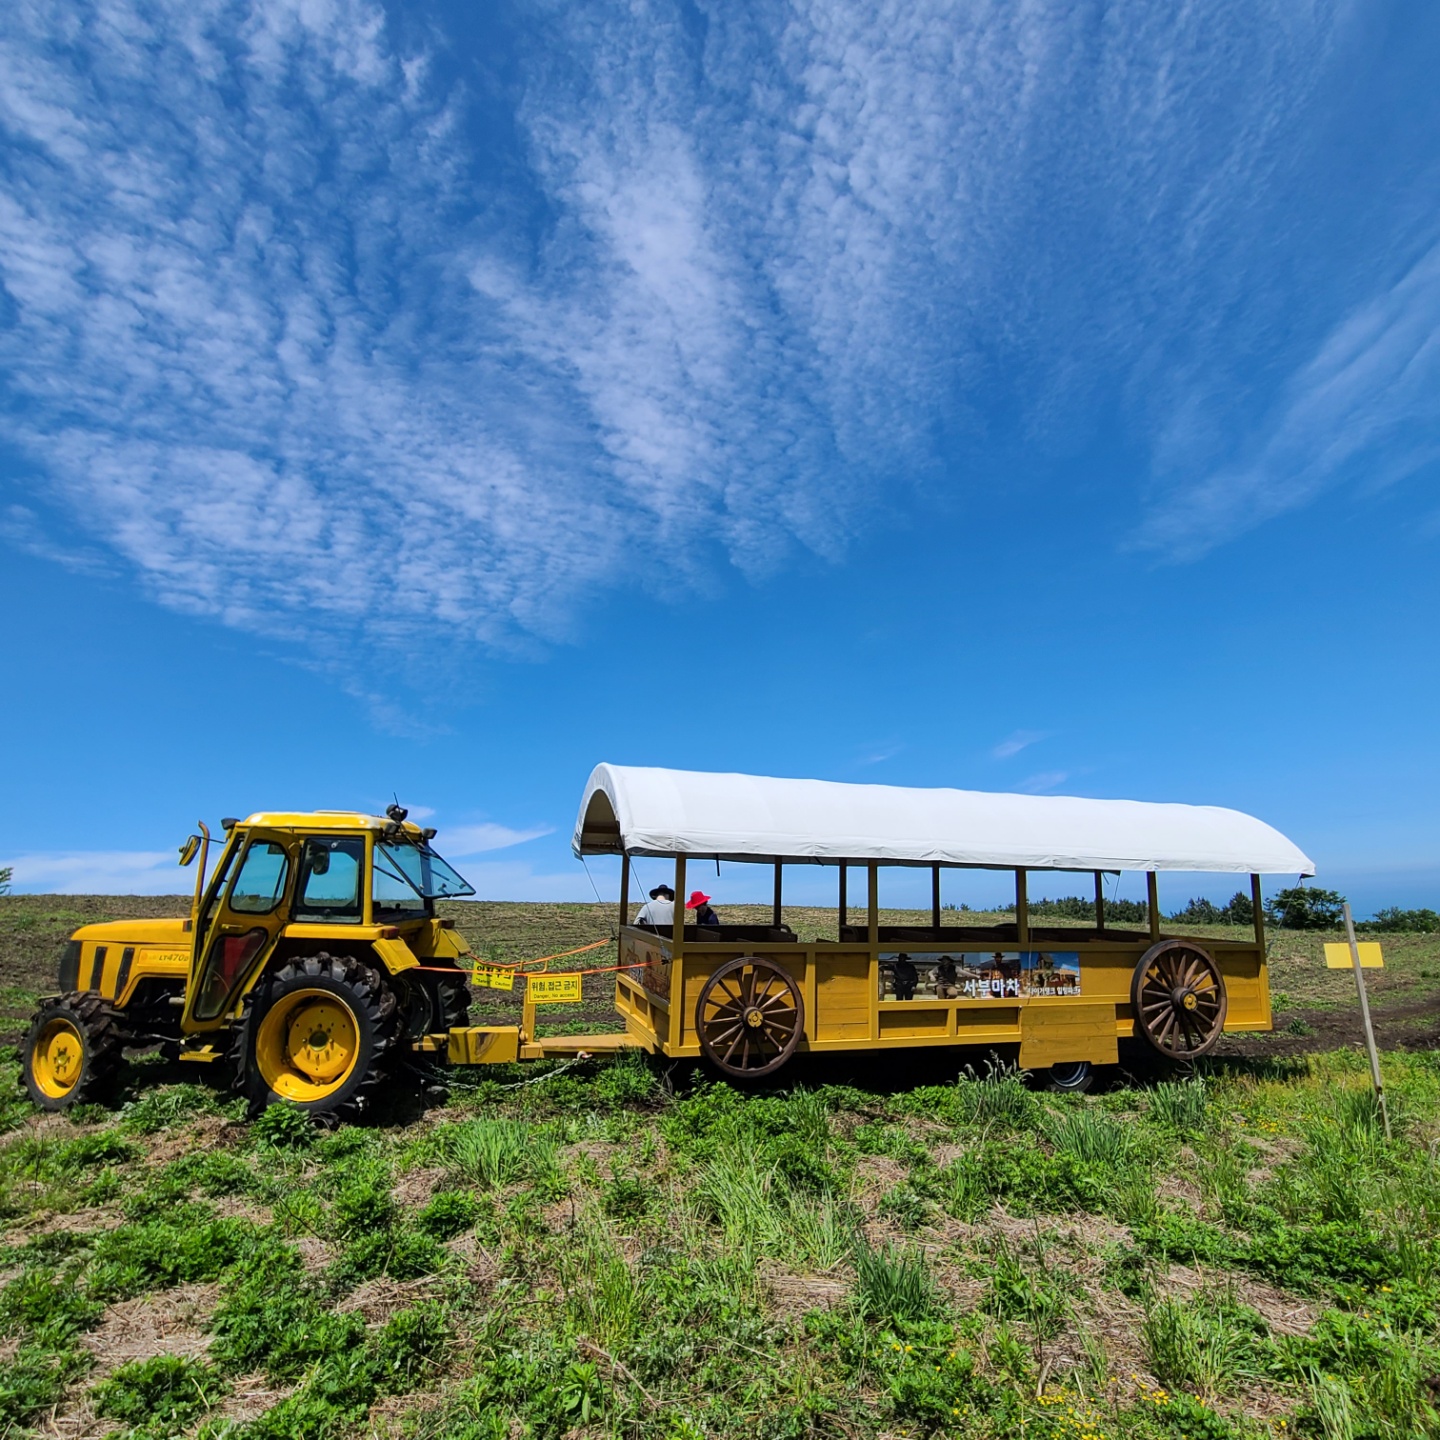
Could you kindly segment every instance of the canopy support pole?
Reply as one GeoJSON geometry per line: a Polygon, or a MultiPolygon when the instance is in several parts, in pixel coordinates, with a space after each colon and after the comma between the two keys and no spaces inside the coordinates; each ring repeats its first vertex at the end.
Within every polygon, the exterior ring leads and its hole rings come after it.
{"type": "Polygon", "coordinates": [[[1017,941],[1023,947],[1029,944],[1028,883],[1027,871],[1022,867],[1015,870],[1016,884],[1017,941]]]}
{"type": "Polygon", "coordinates": [[[1260,950],[1262,964],[1265,957],[1265,939],[1261,876],[1257,873],[1251,875],[1252,911],[1252,919],[1256,943],[1260,950]]]}
{"type": "Polygon", "coordinates": [[[940,867],[937,863],[932,869],[932,928],[938,931],[941,925],[941,874],[940,867]]]}
{"type": "Polygon", "coordinates": [[[1158,897],[1158,876],[1156,871],[1151,870],[1147,872],[1147,902],[1150,936],[1152,942],[1160,940],[1160,915],[1158,897]]]}
{"type": "Polygon", "coordinates": [[[630,858],[628,853],[623,853],[620,892],[619,926],[623,929],[629,922],[628,910],[629,902],[630,870],[630,858]]]}
{"type": "Polygon", "coordinates": [[[1105,926],[1103,872],[1098,870],[1094,872],[1096,929],[1097,935],[1103,934],[1105,926]]]}
{"type": "Polygon", "coordinates": [[[878,865],[873,863],[867,866],[868,874],[868,941],[871,946],[878,946],[878,865]]]}
{"type": "Polygon", "coordinates": [[[843,930],[847,923],[848,917],[847,884],[847,865],[842,861],[838,868],[838,903],[837,941],[843,939],[843,930]]]}
{"type": "Polygon", "coordinates": [[[774,867],[773,928],[779,929],[782,924],[782,861],[776,860],[774,867]]]}
{"type": "Polygon", "coordinates": [[[684,938],[686,860],[683,855],[677,855],[675,863],[675,897],[673,906],[672,929],[672,960],[678,961],[682,953],[684,938]]]}

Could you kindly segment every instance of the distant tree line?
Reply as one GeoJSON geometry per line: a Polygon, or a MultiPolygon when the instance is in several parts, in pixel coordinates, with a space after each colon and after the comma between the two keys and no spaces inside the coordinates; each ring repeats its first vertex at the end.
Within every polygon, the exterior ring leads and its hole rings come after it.
{"type": "MultiPolygon", "coordinates": [[[[1281,890],[1265,902],[1264,913],[1267,923],[1276,928],[1295,930],[1335,930],[1342,926],[1345,897],[1335,891],[1317,887],[1297,886],[1281,890]]],[[[1171,912],[1167,919],[1184,925],[1252,925],[1254,916],[1251,895],[1238,890],[1227,904],[1219,905],[1204,897],[1191,898],[1183,908],[1171,912]]],[[[1368,931],[1440,933],[1440,914],[1432,909],[1403,909],[1388,906],[1363,924],[1368,931]]],[[[1050,918],[1094,923],[1096,914],[1094,898],[1070,897],[1030,899],[1027,908],[1031,919],[1050,918]]],[[[1148,923],[1148,905],[1142,901],[1106,898],[1104,905],[1106,923],[1143,925],[1148,923]]],[[[1014,902],[999,908],[1002,913],[1015,913],[1014,902]]]]}
{"type": "Polygon", "coordinates": [[[13,873],[13,867],[0,867],[0,895],[8,894],[10,890],[13,873]]]}

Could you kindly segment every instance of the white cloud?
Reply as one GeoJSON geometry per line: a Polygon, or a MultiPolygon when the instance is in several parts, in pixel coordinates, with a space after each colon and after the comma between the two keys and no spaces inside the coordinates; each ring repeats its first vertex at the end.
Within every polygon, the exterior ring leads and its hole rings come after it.
{"type": "Polygon", "coordinates": [[[525,829],[516,829],[493,823],[482,823],[469,825],[445,826],[438,833],[436,844],[445,854],[460,857],[466,857],[516,846],[552,833],[554,827],[542,826],[525,829]]]}
{"type": "Polygon", "coordinates": [[[905,745],[901,742],[882,742],[874,748],[862,754],[855,762],[862,767],[869,767],[883,763],[893,758],[903,752],[905,745]]]}
{"type": "Polygon", "coordinates": [[[1033,774],[1021,782],[1019,787],[1022,792],[1038,794],[1052,791],[1065,782],[1069,777],[1070,772],[1061,770],[1053,770],[1033,774]]]}
{"type": "Polygon", "coordinates": [[[1028,730],[1021,730],[1015,732],[994,747],[991,753],[995,759],[1006,759],[1014,756],[1034,744],[1048,737],[1048,732],[1040,732],[1028,730]]]}
{"type": "Polygon", "coordinates": [[[1142,527],[1137,538],[1140,545],[1185,558],[1199,555],[1225,539],[1302,505],[1347,477],[1361,478],[1372,487],[1396,481],[1440,455],[1440,244],[1435,244],[1391,285],[1350,312],[1324,339],[1314,354],[1290,376],[1260,435],[1241,461],[1181,487],[1142,527]],[[1364,475],[1355,476],[1363,456],[1364,475]]]}
{"type": "MultiPolygon", "coordinates": [[[[659,0],[537,13],[516,43],[515,149],[439,80],[431,55],[399,45],[377,0],[14,0],[0,12],[0,279],[0,359],[19,398],[3,423],[43,476],[10,529],[36,553],[88,554],[43,537],[49,505],[125,561],[161,603],[287,640],[303,632],[321,663],[360,674],[354,643],[398,647],[453,635],[509,650],[568,633],[579,598],[611,584],[707,585],[721,562],[762,573],[797,545],[838,558],[878,501],[967,483],[940,463],[955,436],[980,437],[997,398],[1042,445],[1075,446],[1094,428],[1098,394],[1164,392],[1128,405],[1135,422],[1184,430],[1180,389],[1151,383],[1183,346],[1202,363],[1250,280],[1242,263],[1213,270],[1198,257],[1235,257],[1349,22],[1324,6],[1240,4],[1149,12],[975,3],[711,6],[702,28],[659,0]]],[[[1434,285],[1421,268],[1324,347],[1281,408],[1257,466],[1325,473],[1408,423],[1433,393],[1421,332],[1434,285]]],[[[1250,481],[1217,475],[1193,496],[1171,496],[1146,541],[1173,548],[1216,529],[1250,481]]],[[[1260,512],[1303,494],[1287,481],[1260,512]]]]}
{"type": "MultiPolygon", "coordinates": [[[[574,870],[561,873],[537,872],[533,866],[519,861],[504,861],[465,866],[465,877],[475,887],[478,898],[489,900],[595,902],[595,893],[582,868],[577,865],[574,870]]],[[[602,888],[602,896],[618,905],[618,889],[609,894],[602,888]]]]}
{"type": "Polygon", "coordinates": [[[13,867],[12,888],[18,893],[97,894],[187,894],[193,886],[193,872],[179,869],[175,850],[158,852],[104,851],[31,853],[0,861],[0,865],[13,867]]]}
{"type": "MultiPolygon", "coordinates": [[[[178,868],[176,850],[164,851],[98,851],[36,852],[0,860],[0,867],[13,866],[12,888],[18,893],[97,894],[188,894],[193,887],[194,871],[178,868]]],[[[528,866],[516,862],[497,866],[492,863],[464,866],[466,875],[482,898],[594,898],[581,869],[572,877],[536,877],[540,889],[524,895],[514,888],[521,876],[530,874],[528,866]],[[507,888],[504,893],[494,892],[481,880],[492,875],[507,888]]],[[[436,842],[444,855],[458,859],[509,848],[553,833],[553,826],[516,829],[493,823],[445,827],[436,842]]],[[[415,807],[410,814],[418,819],[424,807],[415,807]]]]}

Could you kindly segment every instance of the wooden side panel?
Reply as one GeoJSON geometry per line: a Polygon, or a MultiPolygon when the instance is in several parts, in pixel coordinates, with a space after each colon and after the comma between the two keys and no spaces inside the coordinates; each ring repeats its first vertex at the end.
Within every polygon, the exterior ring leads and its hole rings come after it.
{"type": "Polygon", "coordinates": [[[1087,1004],[1061,1001],[1054,1003],[1031,1002],[1022,1011],[1020,1019],[1021,1042],[1019,1064],[1022,1069],[1043,1069],[1055,1064],[1077,1061],[1089,1061],[1097,1065],[1118,1063],[1118,1057],[1114,1004],[1087,1004]]]}
{"type": "Polygon", "coordinates": [[[627,1032],[644,1041],[647,1048],[657,1048],[668,1032],[668,1006],[658,997],[650,995],[643,986],[622,973],[617,976],[615,1003],[617,1011],[625,1021],[627,1032]]]}
{"type": "Polygon", "coordinates": [[[879,1035],[881,1039],[919,1037],[948,1038],[950,1031],[950,1019],[951,1007],[944,1005],[933,1007],[922,1007],[907,1003],[902,1007],[881,1009],[878,1016],[879,1035]]]}
{"type": "Polygon", "coordinates": [[[832,954],[827,951],[816,957],[815,1000],[814,1015],[807,1018],[807,1038],[822,1041],[852,1039],[863,1042],[869,1039],[871,1007],[871,963],[868,953],[844,953],[832,954]]]}
{"type": "Polygon", "coordinates": [[[1215,956],[1224,977],[1228,1000],[1226,1030],[1269,1030],[1272,1024],[1268,977],[1264,972],[1261,952],[1257,949],[1248,948],[1224,951],[1215,956]]]}
{"type": "Polygon", "coordinates": [[[961,1005],[956,1007],[956,1035],[960,1044],[1002,1043],[1013,1042],[1020,1038],[1020,1019],[1021,1007],[1017,1005],[995,1005],[987,1003],[981,1006],[961,1005]]]}

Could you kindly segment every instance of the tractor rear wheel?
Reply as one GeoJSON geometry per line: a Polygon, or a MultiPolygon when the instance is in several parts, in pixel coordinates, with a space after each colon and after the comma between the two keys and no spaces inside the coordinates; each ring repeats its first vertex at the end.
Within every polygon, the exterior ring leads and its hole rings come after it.
{"type": "Polygon", "coordinates": [[[33,1102],[46,1110],[59,1111],[81,1101],[94,1100],[107,1086],[121,1062],[126,1037],[120,1022],[120,1013],[94,993],[72,993],[42,1006],[29,1030],[22,1052],[23,1085],[33,1102]]]}
{"type": "Polygon", "coordinates": [[[401,1029],[407,1039],[417,1039],[428,1034],[445,1033],[452,1028],[468,1024],[469,998],[463,974],[456,973],[456,977],[419,975],[403,971],[394,978],[401,1015],[401,1029]]]}
{"type": "Polygon", "coordinates": [[[363,1110],[383,1077],[382,1062],[395,1041],[400,1017],[395,996],[375,969],[351,957],[316,954],[287,962],[250,992],[235,1040],[236,1085],[248,1093],[254,1110],[278,1100],[290,1101],[311,1113],[329,1115],[363,1110]]]}

